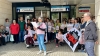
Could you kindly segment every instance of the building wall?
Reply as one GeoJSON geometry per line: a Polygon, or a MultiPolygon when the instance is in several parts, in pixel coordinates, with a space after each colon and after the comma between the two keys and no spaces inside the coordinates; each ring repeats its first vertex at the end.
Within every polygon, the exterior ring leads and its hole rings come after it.
{"type": "Polygon", "coordinates": [[[76,17],[80,17],[85,13],[79,13],[78,7],[83,7],[81,6],[85,7],[88,6],[86,7],[90,7],[90,11],[94,16],[95,14],[95,4],[79,4],[81,5],[77,5],[76,8],[76,17]]]}
{"type": "Polygon", "coordinates": [[[99,44],[96,44],[95,46],[95,50],[96,56],[100,56],[100,4],[100,0],[95,0],[95,20],[98,30],[98,40],[99,44]]]}
{"type": "Polygon", "coordinates": [[[11,19],[10,20],[11,22],[12,16],[12,3],[6,0],[0,0],[0,25],[4,24],[5,18],[11,19]]]}

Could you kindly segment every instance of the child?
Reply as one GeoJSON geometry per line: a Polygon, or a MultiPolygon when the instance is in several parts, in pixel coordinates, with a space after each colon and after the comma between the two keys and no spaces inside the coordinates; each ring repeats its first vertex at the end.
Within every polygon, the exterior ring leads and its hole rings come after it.
{"type": "Polygon", "coordinates": [[[25,43],[27,48],[31,45],[29,44],[33,44],[33,38],[32,40],[33,35],[33,31],[32,31],[30,26],[28,26],[27,32],[25,36],[24,37],[25,43]]]}
{"type": "Polygon", "coordinates": [[[59,43],[62,47],[63,37],[62,30],[60,29],[56,35],[56,47],[60,46],[59,45],[59,43]]]}

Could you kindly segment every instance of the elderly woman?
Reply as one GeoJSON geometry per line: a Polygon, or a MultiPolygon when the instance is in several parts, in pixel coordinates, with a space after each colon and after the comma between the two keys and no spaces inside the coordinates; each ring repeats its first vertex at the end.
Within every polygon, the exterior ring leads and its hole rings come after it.
{"type": "Polygon", "coordinates": [[[16,23],[16,20],[13,20],[13,22],[10,26],[10,30],[12,35],[13,35],[14,39],[14,42],[12,42],[17,44],[18,43],[18,39],[19,27],[18,23],[16,23]]]}
{"type": "Polygon", "coordinates": [[[40,51],[36,54],[38,54],[42,53],[42,50],[44,50],[44,56],[46,55],[46,47],[44,43],[44,39],[45,33],[46,25],[43,21],[43,18],[41,17],[38,18],[38,24],[37,22],[38,27],[37,28],[33,28],[36,30],[37,38],[39,46],[40,51]]]}

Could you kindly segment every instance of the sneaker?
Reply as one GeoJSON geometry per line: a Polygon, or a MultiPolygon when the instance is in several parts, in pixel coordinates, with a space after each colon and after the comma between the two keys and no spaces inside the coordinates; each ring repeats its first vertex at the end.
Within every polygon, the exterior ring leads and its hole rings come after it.
{"type": "Polygon", "coordinates": [[[29,45],[26,45],[27,48],[29,48],[29,45]]]}
{"type": "Polygon", "coordinates": [[[45,52],[44,50],[44,56],[48,55],[47,54],[46,50],[45,52]]]}
{"type": "Polygon", "coordinates": [[[40,51],[36,54],[41,54],[43,52],[41,51],[40,51]]]}

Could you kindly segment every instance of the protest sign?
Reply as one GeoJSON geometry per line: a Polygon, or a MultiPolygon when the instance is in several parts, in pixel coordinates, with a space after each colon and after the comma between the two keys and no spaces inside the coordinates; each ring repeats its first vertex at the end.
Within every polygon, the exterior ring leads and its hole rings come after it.
{"type": "Polygon", "coordinates": [[[63,38],[65,41],[69,46],[72,50],[74,52],[76,48],[77,47],[81,36],[81,32],[76,29],[77,28],[72,28],[68,33],[64,34],[64,37],[63,38]]]}

